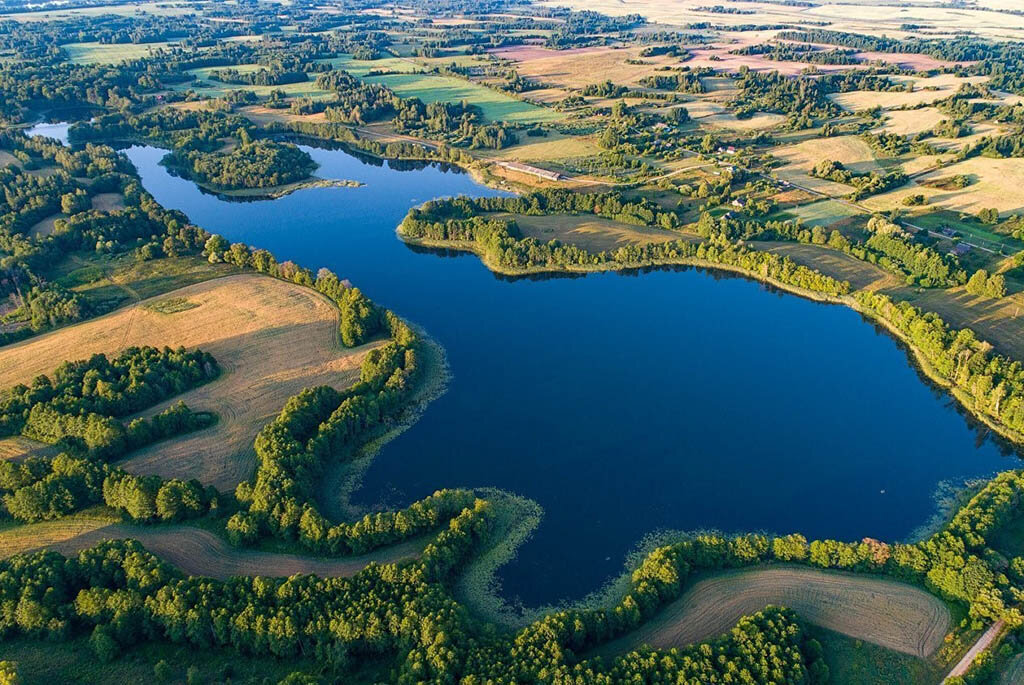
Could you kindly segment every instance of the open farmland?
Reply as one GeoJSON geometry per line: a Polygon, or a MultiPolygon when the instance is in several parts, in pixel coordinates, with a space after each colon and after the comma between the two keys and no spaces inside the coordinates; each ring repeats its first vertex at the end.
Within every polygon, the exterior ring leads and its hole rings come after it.
{"type": "Polygon", "coordinates": [[[903,285],[899,278],[877,266],[850,256],[842,252],[821,246],[786,242],[758,241],[754,243],[757,248],[786,256],[798,264],[816,269],[825,274],[843,281],[848,281],[853,289],[878,289],[903,285]]]}
{"type": "Polygon", "coordinates": [[[853,171],[862,173],[876,170],[880,168],[869,145],[857,136],[840,136],[827,138],[814,138],[792,145],[773,150],[773,155],[782,161],[783,165],[773,171],[779,179],[834,197],[848,195],[852,190],[849,186],[810,176],[809,172],[822,160],[827,159],[841,163],[853,171]]]}
{"type": "Polygon", "coordinates": [[[38,549],[52,549],[68,556],[108,539],[136,539],[150,551],[188,574],[222,579],[244,575],[258,575],[272,577],[289,577],[296,574],[314,574],[326,577],[348,577],[363,569],[369,562],[390,563],[418,556],[428,539],[421,537],[358,557],[323,560],[292,554],[239,549],[231,546],[213,532],[186,525],[142,526],[121,523],[98,507],[96,512],[85,512],[70,519],[24,525],[0,531],[0,558],[38,549]]]}
{"type": "Polygon", "coordinates": [[[125,60],[137,59],[147,57],[154,51],[168,47],[172,43],[162,42],[156,43],[123,43],[113,44],[91,43],[75,43],[67,44],[60,46],[68,53],[70,61],[76,64],[115,64],[125,60]]]}
{"type": "Polygon", "coordinates": [[[951,618],[948,609],[939,599],[916,587],[880,578],[795,567],[772,567],[721,573],[698,582],[680,598],[667,606],[639,629],[601,649],[606,654],[620,653],[644,644],[659,648],[681,647],[725,633],[732,628],[740,617],[756,612],[769,605],[785,606],[793,609],[811,623],[906,654],[927,658],[938,649],[950,627],[951,618]]]}
{"type": "Polygon", "coordinates": [[[890,111],[885,114],[885,121],[880,130],[890,133],[902,135],[912,135],[926,131],[930,131],[938,124],[948,117],[932,106],[920,109],[912,110],[902,110],[890,111]]]}
{"type": "Polygon", "coordinates": [[[464,100],[480,108],[484,117],[491,121],[503,121],[513,123],[535,123],[556,121],[565,117],[562,113],[547,109],[512,97],[483,86],[459,78],[419,73],[361,77],[366,81],[385,85],[402,97],[410,98],[414,97],[428,103],[439,101],[457,103],[464,100]]]}
{"type": "Polygon", "coordinates": [[[894,82],[913,83],[914,87],[913,92],[899,91],[894,92],[882,91],[855,91],[834,94],[829,96],[837,104],[847,110],[853,112],[871,109],[877,107],[889,109],[929,104],[947,98],[958,90],[962,84],[968,83],[977,84],[986,82],[988,77],[959,77],[949,74],[925,78],[913,76],[894,78],[894,82]]]}
{"type": "Polygon", "coordinates": [[[198,347],[212,354],[224,370],[221,379],[174,398],[153,411],[183,399],[193,410],[217,412],[220,421],[212,428],[172,441],[156,444],[134,454],[125,467],[140,473],[157,473],[166,477],[195,478],[226,491],[250,475],[255,464],[251,441],[261,426],[281,409],[287,399],[304,388],[321,384],[343,387],[358,377],[358,366],[367,347],[345,351],[338,341],[338,308],[315,291],[264,276],[246,274],[195,284],[96,319],[47,334],[19,344],[0,348],[0,388],[27,381],[41,373],[49,373],[63,360],[80,359],[98,353],[114,354],[121,348],[138,345],[198,347]],[[172,314],[163,314],[146,307],[153,301],[180,297],[198,306],[172,314]]]}
{"type": "Polygon", "coordinates": [[[807,226],[817,226],[830,227],[851,217],[863,215],[861,211],[843,202],[832,200],[823,200],[791,209],[787,212],[800,219],[807,226]]]}
{"type": "Polygon", "coordinates": [[[923,194],[932,206],[952,211],[974,214],[985,208],[994,208],[1002,212],[1018,212],[1024,209],[1024,195],[1020,192],[1024,185],[1024,166],[1019,159],[996,159],[985,157],[975,157],[920,176],[913,183],[890,192],[872,197],[864,202],[865,207],[877,211],[883,211],[901,206],[904,197],[915,194],[923,194]],[[953,177],[959,175],[967,176],[973,182],[965,188],[950,191],[928,186],[929,181],[953,177]]]}

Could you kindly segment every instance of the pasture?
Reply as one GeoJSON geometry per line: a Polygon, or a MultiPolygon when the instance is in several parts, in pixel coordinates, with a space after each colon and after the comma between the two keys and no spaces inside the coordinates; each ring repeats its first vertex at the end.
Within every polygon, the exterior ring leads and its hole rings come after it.
{"type": "Polygon", "coordinates": [[[915,110],[899,110],[886,112],[884,124],[878,130],[890,133],[909,136],[924,131],[929,131],[942,121],[949,118],[933,106],[915,110]]]}
{"type": "Polygon", "coordinates": [[[790,607],[809,623],[899,652],[926,659],[938,650],[951,626],[950,612],[940,599],[916,587],[882,578],[825,571],[795,566],[781,566],[716,573],[695,583],[682,597],[668,605],[639,629],[601,649],[604,654],[618,654],[644,644],[663,649],[686,646],[728,632],[740,617],[759,611],[770,605],[790,607]]]}
{"type": "Polygon", "coordinates": [[[824,200],[789,209],[787,212],[802,220],[804,224],[811,227],[816,226],[830,227],[851,217],[864,215],[861,211],[845,203],[834,200],[824,200]]]}
{"type": "Polygon", "coordinates": [[[563,119],[565,114],[517,99],[486,87],[460,78],[430,74],[412,73],[380,76],[362,76],[363,81],[381,84],[391,89],[401,97],[409,98],[416,97],[427,103],[440,101],[455,103],[465,101],[480,108],[486,120],[525,124],[549,122],[563,119]]]}
{"type": "Polygon", "coordinates": [[[171,46],[173,43],[161,42],[133,44],[132,43],[106,44],[95,42],[87,42],[83,43],[71,43],[60,46],[69,54],[69,61],[76,64],[115,64],[128,59],[138,59],[148,57],[153,51],[171,46]]]}
{"type": "Polygon", "coordinates": [[[174,398],[150,410],[156,412],[181,399],[196,411],[215,411],[221,419],[214,427],[179,439],[159,443],[135,453],[124,465],[133,472],[200,480],[226,491],[250,476],[255,463],[252,442],[260,427],[279,411],[288,398],[307,387],[322,384],[343,388],[358,378],[359,365],[369,346],[347,351],[339,345],[337,306],[313,290],[263,276],[246,273],[187,286],[159,299],[179,296],[198,306],[172,314],[150,310],[148,301],[0,349],[0,388],[31,380],[35,375],[51,372],[61,361],[80,359],[96,353],[114,354],[124,347],[138,345],[198,347],[212,354],[224,370],[217,381],[174,398]]]}

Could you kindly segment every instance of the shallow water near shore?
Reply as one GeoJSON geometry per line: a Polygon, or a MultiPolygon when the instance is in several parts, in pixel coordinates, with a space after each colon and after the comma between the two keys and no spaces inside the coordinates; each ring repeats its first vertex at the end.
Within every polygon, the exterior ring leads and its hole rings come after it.
{"type": "Polygon", "coordinates": [[[165,151],[138,145],[127,150],[147,189],[164,206],[185,211],[194,222],[233,241],[242,241],[312,268],[327,266],[363,289],[371,298],[427,330],[446,350],[452,374],[448,392],[433,402],[414,425],[383,447],[367,471],[353,501],[364,506],[402,506],[445,486],[493,486],[536,500],[546,511],[540,526],[513,562],[499,570],[504,595],[530,605],[582,597],[622,570],[624,555],[646,534],[662,528],[801,532],[810,537],[903,539],[933,514],[938,483],[987,475],[1019,464],[957,411],[951,399],[924,383],[899,344],[846,307],[811,302],[744,278],[691,268],[520,280],[494,276],[476,257],[412,248],[399,241],[394,229],[410,207],[441,196],[497,194],[454,168],[361,159],[341,151],[304,147],[320,165],[318,176],[363,182],[363,188],[307,188],[275,200],[228,203],[158,165],[165,151]]]}

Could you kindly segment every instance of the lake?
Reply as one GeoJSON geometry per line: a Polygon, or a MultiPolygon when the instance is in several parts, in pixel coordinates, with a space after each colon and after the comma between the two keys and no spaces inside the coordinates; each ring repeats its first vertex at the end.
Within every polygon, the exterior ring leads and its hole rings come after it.
{"type": "Polygon", "coordinates": [[[382,449],[355,495],[356,504],[401,506],[446,486],[494,486],[537,500],[546,511],[539,529],[500,573],[505,595],[530,605],[580,597],[622,570],[624,557],[644,535],[659,529],[801,532],[810,537],[903,539],[936,512],[934,493],[940,483],[987,475],[1018,464],[958,412],[949,398],[926,385],[895,341],[846,307],[810,302],[741,277],[690,269],[511,280],[491,274],[474,255],[450,256],[408,247],[397,238],[394,229],[410,207],[440,196],[495,194],[463,173],[442,166],[371,162],[337,150],[305,148],[320,165],[320,177],[361,181],[363,188],[309,188],[275,200],[242,202],[219,199],[160,167],[161,149],[135,146],[127,150],[149,192],[164,206],[182,210],[204,228],[316,269],[325,265],[362,288],[371,298],[425,329],[446,349],[453,376],[447,392],[429,406],[417,423],[382,449]]]}

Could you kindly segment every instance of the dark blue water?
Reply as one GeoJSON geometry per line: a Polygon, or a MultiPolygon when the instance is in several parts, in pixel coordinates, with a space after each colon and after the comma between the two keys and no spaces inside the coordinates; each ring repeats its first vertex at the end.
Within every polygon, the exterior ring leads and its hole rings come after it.
{"type": "Polygon", "coordinates": [[[417,424],[384,448],[368,471],[356,502],[401,505],[445,486],[497,486],[537,500],[547,511],[539,530],[501,574],[506,593],[529,604],[582,596],[621,569],[624,555],[643,535],[660,528],[795,531],[814,537],[901,539],[934,513],[933,493],[940,481],[986,475],[1015,463],[959,415],[948,398],[925,385],[899,346],[851,310],[773,292],[753,281],[692,270],[512,281],[495,277],[473,256],[447,257],[408,248],[393,233],[408,208],[438,195],[494,193],[463,174],[432,167],[404,171],[368,164],[342,152],[310,149],[323,177],[360,180],[366,187],[304,190],[278,200],[243,203],[219,200],[157,166],[161,151],[139,147],[129,150],[147,188],[163,205],[184,210],[195,222],[234,241],[244,241],[310,267],[327,266],[362,287],[370,297],[424,327],[446,348],[454,377],[448,392],[429,407],[417,424]]]}

